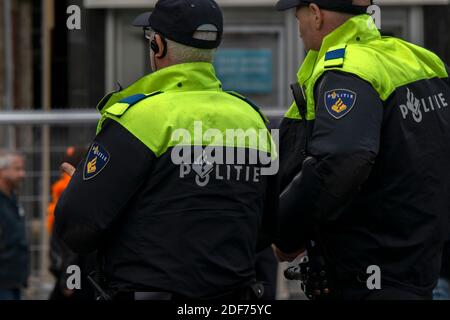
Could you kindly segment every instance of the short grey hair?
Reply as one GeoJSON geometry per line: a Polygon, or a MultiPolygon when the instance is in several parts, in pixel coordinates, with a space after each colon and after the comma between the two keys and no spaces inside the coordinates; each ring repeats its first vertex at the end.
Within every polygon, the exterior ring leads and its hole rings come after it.
{"type": "MultiPolygon", "coordinates": [[[[171,40],[167,39],[168,54],[171,59],[175,64],[179,64],[193,62],[205,62],[212,63],[214,60],[214,56],[216,52],[216,49],[204,49],[196,48],[184,45],[171,40]]],[[[194,33],[193,38],[201,40],[215,41],[217,39],[218,33],[209,31],[198,31],[194,33]]]]}
{"type": "Polygon", "coordinates": [[[12,163],[15,157],[21,157],[23,156],[19,153],[15,151],[7,150],[0,150],[0,170],[8,168],[12,163]]]}

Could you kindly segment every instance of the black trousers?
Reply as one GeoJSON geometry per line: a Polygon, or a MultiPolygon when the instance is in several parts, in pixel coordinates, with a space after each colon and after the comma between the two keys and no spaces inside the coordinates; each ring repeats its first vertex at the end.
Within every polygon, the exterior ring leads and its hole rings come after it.
{"type": "Polygon", "coordinates": [[[415,293],[409,291],[403,288],[399,288],[390,286],[384,286],[379,290],[370,290],[366,288],[357,288],[347,287],[343,286],[343,289],[339,290],[337,294],[333,296],[333,300],[432,300],[432,291],[427,295],[419,295],[415,293]]]}
{"type": "Polygon", "coordinates": [[[264,295],[262,300],[275,300],[277,287],[277,282],[278,262],[275,256],[271,247],[268,248],[259,253],[256,257],[255,269],[256,273],[256,279],[264,284],[264,295]]]}
{"type": "Polygon", "coordinates": [[[167,292],[122,292],[118,293],[113,296],[113,300],[159,300],[182,301],[194,301],[192,300],[201,301],[199,300],[208,301],[245,301],[256,300],[249,289],[245,289],[234,292],[227,293],[220,295],[214,297],[202,299],[194,299],[190,298],[180,295],[167,292]]]}

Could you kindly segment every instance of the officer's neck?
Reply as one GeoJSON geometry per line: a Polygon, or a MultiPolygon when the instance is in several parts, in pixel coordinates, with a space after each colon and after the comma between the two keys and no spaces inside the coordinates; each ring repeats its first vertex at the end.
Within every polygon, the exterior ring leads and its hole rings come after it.
{"type": "Polygon", "coordinates": [[[174,62],[173,64],[169,58],[164,58],[162,59],[155,59],[155,67],[156,67],[154,71],[155,72],[159,71],[165,68],[175,65],[175,64],[174,62]]]}

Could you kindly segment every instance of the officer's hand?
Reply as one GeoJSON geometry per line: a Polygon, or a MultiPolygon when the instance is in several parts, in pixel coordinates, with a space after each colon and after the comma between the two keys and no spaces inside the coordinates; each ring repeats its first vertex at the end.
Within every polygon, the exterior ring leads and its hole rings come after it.
{"type": "Polygon", "coordinates": [[[297,257],[304,256],[305,254],[305,249],[303,248],[293,253],[285,253],[280,250],[274,245],[272,245],[272,250],[273,248],[274,253],[277,258],[279,262],[291,262],[297,258],[297,257]]]}
{"type": "Polygon", "coordinates": [[[63,297],[69,298],[74,295],[75,291],[70,289],[64,289],[62,293],[65,296],[63,297]]]}
{"type": "Polygon", "coordinates": [[[72,177],[76,170],[75,167],[70,164],[66,162],[65,162],[61,165],[60,169],[67,174],[72,177]]]}

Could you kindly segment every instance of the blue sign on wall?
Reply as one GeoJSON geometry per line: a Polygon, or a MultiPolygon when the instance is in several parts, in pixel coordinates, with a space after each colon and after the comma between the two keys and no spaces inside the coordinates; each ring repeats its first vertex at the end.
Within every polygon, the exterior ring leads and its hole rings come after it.
{"type": "Polygon", "coordinates": [[[223,49],[218,51],[214,63],[218,77],[222,82],[224,90],[237,91],[244,94],[268,94],[272,93],[273,81],[273,72],[272,51],[269,49],[223,49]]]}

